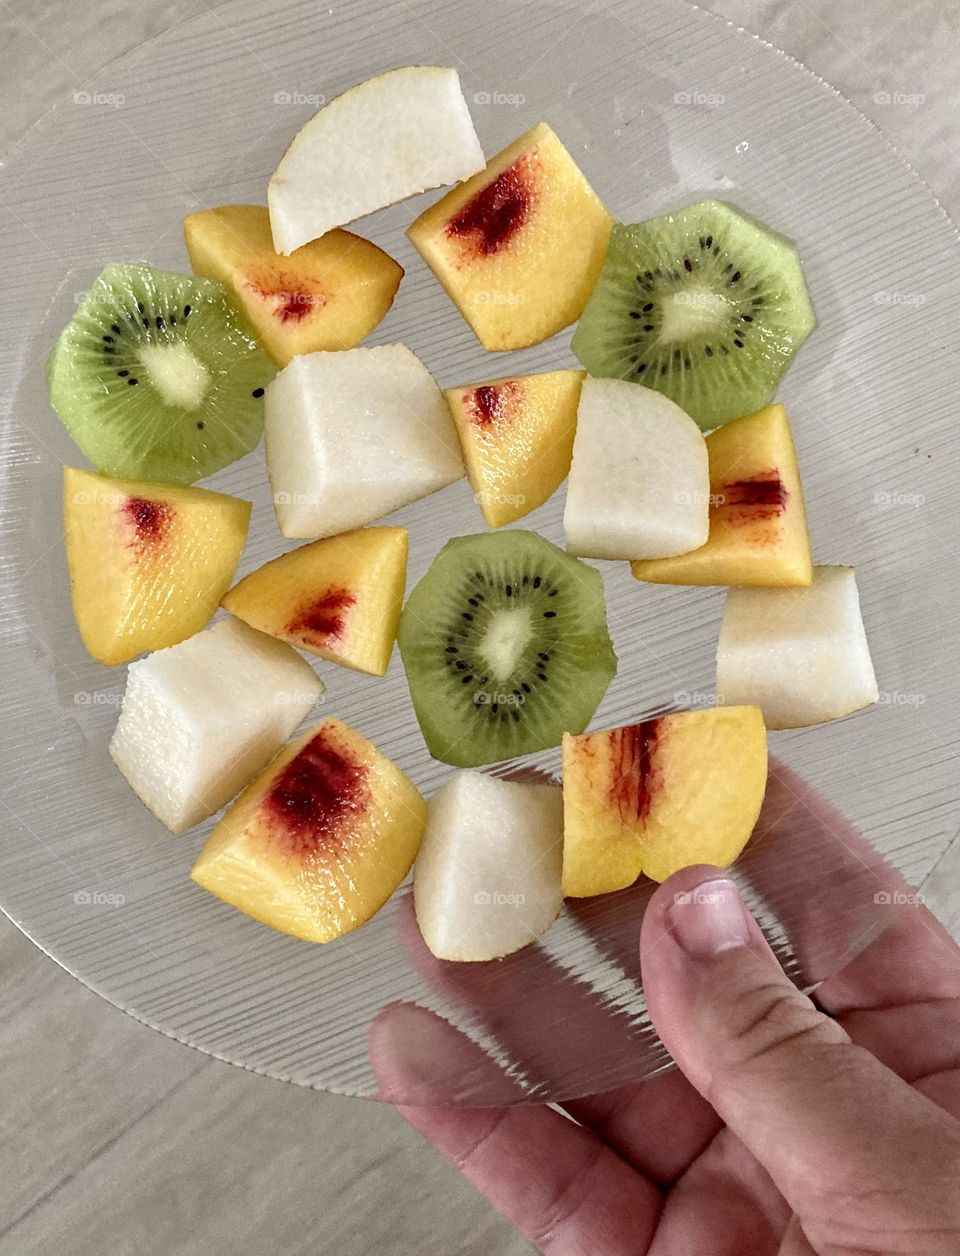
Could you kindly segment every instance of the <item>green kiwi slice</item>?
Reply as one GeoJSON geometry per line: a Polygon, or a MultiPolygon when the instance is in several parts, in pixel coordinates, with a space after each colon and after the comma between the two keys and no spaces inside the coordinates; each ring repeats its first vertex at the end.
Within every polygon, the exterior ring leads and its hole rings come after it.
{"type": "Polygon", "coordinates": [[[707,430],[764,406],[771,398],[793,356],[816,324],[795,244],[723,202],[707,201],[636,225],[614,225],[601,274],[573,338],[572,350],[591,375],[628,379],[665,393],[707,430]]]}
{"type": "Polygon", "coordinates": [[[218,282],[132,264],[111,264],[99,275],[55,346],[47,370],[51,403],[77,445],[98,470],[116,477],[189,484],[229,464],[256,447],[263,431],[263,394],[275,370],[257,344],[226,288],[218,282]]]}
{"type": "Polygon", "coordinates": [[[447,543],[412,593],[401,615],[398,641],[416,714],[432,756],[462,768],[499,761],[560,744],[564,732],[580,733],[587,726],[616,671],[616,659],[608,633],[602,580],[598,572],[531,531],[512,531],[455,538],[447,543]]]}

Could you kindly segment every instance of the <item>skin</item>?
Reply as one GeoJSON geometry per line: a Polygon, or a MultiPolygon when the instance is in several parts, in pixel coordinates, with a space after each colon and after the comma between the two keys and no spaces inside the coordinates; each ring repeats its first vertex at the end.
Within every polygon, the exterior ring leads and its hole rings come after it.
{"type": "MultiPolygon", "coordinates": [[[[635,890],[642,919],[639,960],[651,1018],[678,1067],[638,1084],[564,1103],[562,1111],[528,1104],[483,1109],[431,1106],[437,1086],[497,1069],[491,1058],[444,1020],[419,1007],[392,1005],[374,1022],[369,1043],[383,1098],[442,1152],[539,1250],[552,1256],[810,1256],[957,1256],[960,1240],[960,950],[900,879],[830,807],[789,771],[774,763],[764,817],[741,869],[787,925],[806,985],[821,969],[836,972],[836,920],[862,899],[865,930],[878,936],[809,999],[789,980],[724,873],[706,866],[685,869],[658,888],[635,890]],[[806,893],[798,894],[790,859],[807,871],[806,893]],[[825,870],[820,884],[809,882],[811,859],[825,870]]],[[[538,1041],[530,1020],[562,1014],[570,1052],[621,1050],[588,1003],[539,1003],[532,1018],[529,1001],[546,988],[548,1001],[581,997],[562,993],[543,959],[536,970],[515,955],[500,963],[509,981],[490,982],[481,966],[440,964],[418,946],[409,921],[404,938],[426,979],[492,1029],[513,1058],[541,1072],[557,1066],[562,1046],[538,1041]]],[[[637,963],[635,922],[618,936],[603,927],[605,898],[570,905],[620,963],[637,963]]],[[[504,1103],[522,1098],[504,1074],[504,1103]]]]}

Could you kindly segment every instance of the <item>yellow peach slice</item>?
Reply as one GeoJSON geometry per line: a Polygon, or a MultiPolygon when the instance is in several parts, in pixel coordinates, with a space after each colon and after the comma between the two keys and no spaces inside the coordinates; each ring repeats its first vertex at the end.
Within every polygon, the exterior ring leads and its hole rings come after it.
{"type": "Polygon", "coordinates": [[[221,601],[224,608],[251,626],[334,663],[377,676],[385,675],[394,643],[405,587],[408,535],[405,528],[383,527],[362,529],[313,542],[274,559],[239,581],[221,601]]]}
{"type": "Polygon", "coordinates": [[[710,533],[705,545],[678,557],[632,562],[633,576],[644,581],[669,584],[786,587],[805,587],[811,584],[813,571],[801,483],[789,422],[783,405],[772,405],[720,427],[706,438],[710,470],[710,533]]]}
{"type": "Polygon", "coordinates": [[[193,868],[192,880],[223,900],[269,926],[307,941],[327,942],[357,927],[378,912],[409,871],[423,837],[427,804],[411,781],[367,740],[336,719],[326,719],[284,749],[234,803],[209,838],[193,868]]]}
{"type": "Polygon", "coordinates": [[[691,863],[710,863],[723,868],[735,860],[753,831],[764,795],[767,769],[766,733],[759,708],[746,706],[681,712],[608,731],[563,737],[564,835],[563,889],[566,896],[585,897],[631,886],[642,872],[658,882],[691,863]]]}

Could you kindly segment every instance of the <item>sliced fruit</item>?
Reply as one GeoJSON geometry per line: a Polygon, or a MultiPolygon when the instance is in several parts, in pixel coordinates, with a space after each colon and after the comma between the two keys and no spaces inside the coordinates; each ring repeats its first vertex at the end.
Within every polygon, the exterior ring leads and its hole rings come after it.
{"type": "Polygon", "coordinates": [[[189,214],[183,224],[187,250],[194,273],[219,281],[232,290],[264,348],[279,368],[287,365],[293,356],[324,350],[343,350],[355,347],[377,326],[391,306],[404,270],[376,245],[352,233],[336,229],[297,250],[288,259],[275,253],[267,208],[253,205],[230,205],[189,214]]]}
{"type": "Polygon", "coordinates": [[[398,640],[417,717],[431,755],[452,765],[468,767],[510,758],[559,744],[563,732],[580,732],[590,720],[617,668],[607,628],[603,587],[600,574],[532,532],[516,531],[455,538],[446,544],[408,600],[401,617],[398,640]]]}
{"type": "Polygon", "coordinates": [[[562,143],[547,124],[541,123],[494,157],[482,171],[432,205],[409,227],[409,236],[486,350],[518,349],[541,342],[578,319],[599,274],[613,220],[562,143]]]}
{"type": "Polygon", "coordinates": [[[427,805],[412,782],[368,741],[336,719],[326,719],[284,749],[236,801],[208,839],[191,873],[193,880],[229,904],[269,926],[307,941],[327,942],[355,928],[375,914],[406,876],[421,844],[427,805]]]}
{"type": "Polygon", "coordinates": [[[50,402],[79,448],[99,470],[116,477],[188,484],[209,475],[255,449],[263,433],[263,393],[275,370],[258,346],[225,286],[210,280],[161,271],[146,266],[114,264],[102,271],[56,344],[47,366],[50,402]]]}
{"type": "Polygon", "coordinates": [[[756,410],[769,401],[794,354],[816,325],[795,245],[730,205],[719,201],[706,201],[634,226],[615,225],[600,277],[572,341],[572,350],[591,374],[639,381],[670,396],[706,430],[756,410]]]}
{"type": "Polygon", "coordinates": [[[455,70],[430,66],[401,67],[353,86],[324,107],[297,133],[270,180],[267,198],[276,252],[286,255],[331,230],[388,205],[427,190],[463,180],[482,168],[485,160],[455,70]]]}
{"type": "Polygon", "coordinates": [[[570,466],[583,371],[564,370],[539,374],[499,378],[492,381],[446,390],[445,395],[458,431],[468,475],[486,521],[493,528],[517,520],[548,500],[566,477],[570,466]]]}
{"type": "Polygon", "coordinates": [[[109,747],[110,754],[132,788],[154,815],[174,833],[180,833],[216,812],[266,764],[311,709],[324,688],[309,666],[292,648],[231,618],[223,621],[177,645],[131,664],[120,717],[109,747]]]}
{"type": "Polygon", "coordinates": [[[408,542],[406,528],[383,527],[364,529],[314,542],[282,555],[242,579],[223,599],[223,607],[253,627],[335,663],[380,677],[387,672],[404,595],[408,542]]]}
{"type": "Polygon", "coordinates": [[[633,884],[641,872],[660,882],[682,867],[704,862],[725,868],[737,858],[757,821],[765,790],[767,770],[766,734],[760,711],[753,706],[680,712],[605,732],[563,738],[564,845],[563,894],[580,898],[621,889],[633,884]]]}
{"type": "Polygon", "coordinates": [[[813,570],[799,470],[787,415],[782,405],[774,405],[723,426],[705,439],[710,463],[710,532],[705,546],[673,558],[633,562],[633,575],[641,580],[665,584],[794,587],[810,586],[813,570]]]}
{"type": "Polygon", "coordinates": [[[464,471],[457,436],[443,396],[424,364],[404,345],[394,345],[308,355],[294,359],[271,384],[267,395],[266,454],[280,532],[290,538],[323,537],[361,527],[462,477],[464,471]]]}
{"type": "Polygon", "coordinates": [[[725,703],[754,703],[762,709],[767,726],[773,729],[800,727],[836,719],[877,702],[879,694],[862,618],[854,568],[819,566],[813,568],[813,581],[809,589],[731,589],[727,595],[717,651],[716,698],[725,703]]]}
{"type": "Polygon", "coordinates": [[[112,665],[128,662],[142,652],[171,646],[195,634],[209,621],[233,576],[246,539],[251,503],[202,489],[112,479],[69,467],[64,471],[64,528],[74,613],[84,646],[101,664],[112,665]]]}
{"type": "Polygon", "coordinates": [[[708,535],[709,472],[706,446],[700,429],[676,404],[653,390],[626,381],[587,379],[582,386],[564,516],[567,549],[574,553],[594,558],[621,559],[664,557],[683,553],[703,545],[708,535]]]}
{"type": "Polygon", "coordinates": [[[548,931],[562,908],[561,873],[563,837],[563,806],[561,790],[555,786],[504,781],[473,772],[461,772],[429,801],[426,831],[414,869],[414,898],[417,920],[428,948],[440,960],[485,961],[512,954],[548,931]]]}

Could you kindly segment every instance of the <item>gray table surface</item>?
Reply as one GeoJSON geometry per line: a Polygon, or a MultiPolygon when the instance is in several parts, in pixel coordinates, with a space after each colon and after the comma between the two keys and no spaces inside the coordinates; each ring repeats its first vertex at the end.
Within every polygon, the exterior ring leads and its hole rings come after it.
{"type": "MultiPolygon", "coordinates": [[[[386,1107],[308,1092],[206,1058],[135,1023],[63,973],[0,917],[0,1256],[263,1256],[335,1252],[339,1255],[519,1256],[532,1249],[386,1107]]],[[[955,120],[960,102],[960,7],[952,0],[875,0],[839,5],[833,0],[719,0],[709,7],[788,51],[833,84],[881,127],[960,222],[960,161],[955,120]]],[[[45,111],[108,61],[207,6],[214,0],[0,0],[0,148],[7,149],[45,111]]],[[[960,852],[953,850],[925,887],[939,914],[956,929],[960,926],[960,852]]]]}

